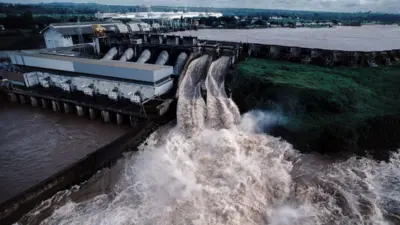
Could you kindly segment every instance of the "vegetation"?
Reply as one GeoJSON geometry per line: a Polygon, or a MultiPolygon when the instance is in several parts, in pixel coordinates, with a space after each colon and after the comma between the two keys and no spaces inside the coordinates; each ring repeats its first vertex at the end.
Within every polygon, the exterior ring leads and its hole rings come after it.
{"type": "Polygon", "coordinates": [[[347,152],[365,154],[365,146],[374,146],[375,150],[385,150],[400,147],[400,93],[398,89],[400,82],[400,66],[373,68],[331,68],[252,58],[239,64],[232,77],[230,83],[235,101],[243,111],[256,108],[283,113],[288,119],[286,124],[282,124],[275,129],[276,134],[289,140],[299,149],[304,151],[313,150],[327,152],[347,150],[347,152]],[[387,123],[376,123],[381,120],[387,121],[387,123]]]}

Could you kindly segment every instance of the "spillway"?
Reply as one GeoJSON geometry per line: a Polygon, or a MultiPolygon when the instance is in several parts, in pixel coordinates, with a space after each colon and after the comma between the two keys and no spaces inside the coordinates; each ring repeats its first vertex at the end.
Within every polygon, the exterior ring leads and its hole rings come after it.
{"type": "Polygon", "coordinates": [[[165,51],[162,51],[159,55],[155,64],[160,65],[165,65],[167,62],[169,58],[169,56],[168,52],[164,50],[165,51]]]}
{"type": "Polygon", "coordinates": [[[128,48],[123,54],[120,58],[119,61],[127,61],[131,59],[132,59],[134,52],[132,48],[128,48]]]}
{"type": "Polygon", "coordinates": [[[342,161],[334,161],[315,154],[300,154],[287,142],[259,132],[259,127],[267,125],[267,112],[259,114],[252,112],[242,115],[239,122],[237,106],[226,96],[223,86],[223,76],[230,58],[221,58],[215,61],[207,69],[209,57],[205,55],[191,62],[179,90],[177,124],[164,127],[152,134],[142,146],[137,154],[127,155],[119,169],[111,168],[119,173],[116,181],[101,194],[78,201],[74,201],[68,196],[74,192],[79,193],[78,187],[59,194],[43,204],[20,221],[21,224],[67,224],[123,224],[194,225],[217,224],[241,225],[254,224],[287,225],[338,224],[400,224],[400,190],[398,184],[400,180],[400,153],[394,153],[390,162],[377,162],[367,158],[359,159],[353,157],[342,161]],[[200,84],[204,71],[206,74],[207,101],[200,95],[200,84]],[[37,219],[46,208],[51,208],[51,213],[45,213],[45,219],[37,219]]]}
{"type": "Polygon", "coordinates": [[[141,54],[137,60],[136,62],[139,63],[145,63],[149,60],[151,56],[151,52],[147,49],[145,49],[141,54]]]}
{"type": "Polygon", "coordinates": [[[188,57],[186,53],[183,52],[179,54],[174,65],[173,71],[174,69],[174,74],[178,75],[180,74],[182,70],[185,65],[185,63],[188,57]]]}
{"type": "Polygon", "coordinates": [[[118,51],[116,47],[111,48],[103,57],[102,60],[112,60],[118,53],[118,51]]]}

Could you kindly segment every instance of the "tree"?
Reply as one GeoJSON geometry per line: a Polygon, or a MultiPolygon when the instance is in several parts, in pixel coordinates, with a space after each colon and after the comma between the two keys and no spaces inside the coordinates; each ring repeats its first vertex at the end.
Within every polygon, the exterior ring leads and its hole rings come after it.
{"type": "Polygon", "coordinates": [[[264,26],[266,25],[266,22],[264,20],[258,19],[260,20],[256,20],[254,23],[255,25],[264,26]]]}
{"type": "Polygon", "coordinates": [[[28,23],[33,21],[33,16],[31,11],[29,10],[25,11],[21,16],[21,17],[24,21],[28,22],[28,23]]]}

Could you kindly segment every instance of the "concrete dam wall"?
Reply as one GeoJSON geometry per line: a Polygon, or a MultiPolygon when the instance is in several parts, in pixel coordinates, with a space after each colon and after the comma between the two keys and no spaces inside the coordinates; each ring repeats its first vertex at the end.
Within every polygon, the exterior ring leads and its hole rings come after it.
{"type": "MultiPolygon", "coordinates": [[[[246,57],[251,56],[251,57],[272,59],[296,62],[306,64],[314,64],[326,66],[338,66],[361,67],[366,66],[371,67],[375,67],[379,65],[391,65],[394,63],[400,62],[400,49],[387,50],[383,51],[355,51],[335,50],[312,48],[308,48],[293,46],[271,45],[252,43],[240,43],[242,46],[242,54],[246,57]]],[[[238,45],[238,42],[228,42],[212,40],[199,40],[209,45],[218,44],[224,46],[238,45]]]]}

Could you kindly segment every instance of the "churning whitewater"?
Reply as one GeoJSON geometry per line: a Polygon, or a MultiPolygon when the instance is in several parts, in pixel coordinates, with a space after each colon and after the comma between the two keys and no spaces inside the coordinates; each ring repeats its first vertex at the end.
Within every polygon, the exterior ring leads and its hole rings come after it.
{"type": "Polygon", "coordinates": [[[40,224],[74,224],[113,225],[117,224],[164,225],[204,225],[208,224],[241,225],[259,224],[280,225],[345,224],[400,224],[400,153],[393,154],[391,161],[387,163],[364,159],[351,158],[341,162],[335,162],[317,155],[303,155],[294,150],[291,145],[284,141],[255,131],[261,126],[254,114],[250,113],[241,116],[237,107],[231,99],[227,97],[224,87],[224,78],[230,59],[224,56],[210,64],[209,56],[202,56],[190,64],[179,90],[177,125],[165,132],[166,128],[155,131],[141,147],[138,153],[125,160],[124,167],[115,186],[108,192],[76,204],[71,200],[55,210],[40,224]],[[207,97],[205,102],[201,94],[201,83],[205,83],[207,97]]]}

